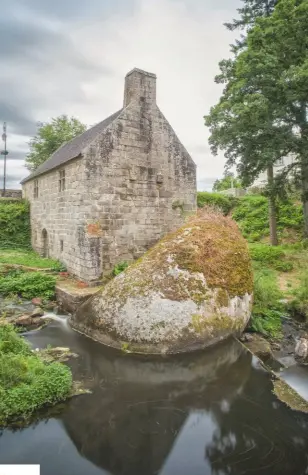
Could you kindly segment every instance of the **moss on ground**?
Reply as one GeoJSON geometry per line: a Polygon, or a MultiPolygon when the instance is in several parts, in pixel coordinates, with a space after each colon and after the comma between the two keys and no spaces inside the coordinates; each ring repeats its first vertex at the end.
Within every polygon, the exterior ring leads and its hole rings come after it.
{"type": "Polygon", "coordinates": [[[273,381],[273,393],[277,396],[279,400],[286,404],[287,406],[293,410],[302,411],[300,412],[308,413],[308,402],[304,400],[301,396],[286,383],[282,379],[277,379],[273,381]]]}

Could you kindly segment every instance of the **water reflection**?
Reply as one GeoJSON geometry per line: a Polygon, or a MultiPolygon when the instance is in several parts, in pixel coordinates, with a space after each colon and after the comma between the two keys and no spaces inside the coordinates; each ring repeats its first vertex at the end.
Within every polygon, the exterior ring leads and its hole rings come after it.
{"type": "Polygon", "coordinates": [[[70,347],[82,356],[72,362],[72,368],[77,378],[84,380],[93,391],[92,395],[79,397],[70,401],[60,415],[53,417],[46,425],[42,423],[17,433],[5,431],[0,439],[0,463],[12,463],[21,460],[25,463],[42,463],[42,475],[69,473],[93,475],[97,473],[120,475],[242,475],[246,474],[291,475],[300,475],[308,473],[308,442],[307,438],[308,418],[285,407],[271,392],[271,383],[268,375],[237,342],[231,341],[202,353],[165,359],[141,358],[110,351],[54,322],[40,333],[33,333],[30,337],[34,346],[44,346],[49,343],[70,347]]]}

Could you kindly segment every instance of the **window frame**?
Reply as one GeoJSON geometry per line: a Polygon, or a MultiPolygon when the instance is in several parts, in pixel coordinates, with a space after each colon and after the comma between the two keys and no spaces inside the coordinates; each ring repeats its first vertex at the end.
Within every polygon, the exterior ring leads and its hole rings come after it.
{"type": "Polygon", "coordinates": [[[59,170],[59,192],[61,192],[65,191],[65,185],[66,187],[65,178],[66,180],[65,168],[59,170]]]}
{"type": "Polygon", "coordinates": [[[34,199],[37,199],[39,196],[39,192],[38,179],[36,179],[34,180],[34,184],[33,195],[34,199]]]}

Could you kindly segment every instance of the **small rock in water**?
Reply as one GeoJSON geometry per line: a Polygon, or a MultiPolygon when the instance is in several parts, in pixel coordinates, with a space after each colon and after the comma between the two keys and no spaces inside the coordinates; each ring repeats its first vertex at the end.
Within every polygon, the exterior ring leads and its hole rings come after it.
{"type": "Polygon", "coordinates": [[[296,345],[295,350],[295,358],[300,361],[303,362],[307,362],[308,350],[308,342],[307,338],[303,337],[301,338],[300,338],[296,345]]]}
{"type": "Polygon", "coordinates": [[[15,325],[20,326],[27,326],[31,325],[32,321],[32,317],[29,315],[23,315],[19,317],[14,321],[15,325]]]}
{"type": "Polygon", "coordinates": [[[32,300],[32,304],[36,306],[41,306],[42,304],[42,299],[40,298],[33,298],[32,300]]]}
{"type": "Polygon", "coordinates": [[[271,343],[273,344],[271,345],[273,350],[280,351],[281,349],[281,345],[279,343],[273,342],[275,343],[271,343]]]}
{"type": "Polygon", "coordinates": [[[249,342],[253,341],[253,337],[252,335],[248,333],[244,333],[240,338],[240,341],[243,342],[249,342]]]}
{"type": "Polygon", "coordinates": [[[44,315],[44,311],[40,308],[39,307],[37,308],[32,312],[30,316],[34,318],[36,317],[40,317],[44,315]]]}

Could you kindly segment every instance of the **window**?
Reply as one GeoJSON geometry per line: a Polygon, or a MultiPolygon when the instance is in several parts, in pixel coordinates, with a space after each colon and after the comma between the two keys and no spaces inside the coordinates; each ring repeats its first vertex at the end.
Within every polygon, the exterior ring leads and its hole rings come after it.
{"type": "Polygon", "coordinates": [[[60,249],[62,253],[63,250],[63,240],[60,240],[60,249]]]}
{"type": "Polygon", "coordinates": [[[64,169],[59,171],[59,190],[60,192],[65,190],[65,171],[64,169]]]}
{"type": "Polygon", "coordinates": [[[34,180],[34,198],[38,198],[38,180],[34,180]]]}
{"type": "Polygon", "coordinates": [[[284,166],[284,158],[282,158],[278,159],[275,163],[275,167],[280,167],[284,166]]]}

